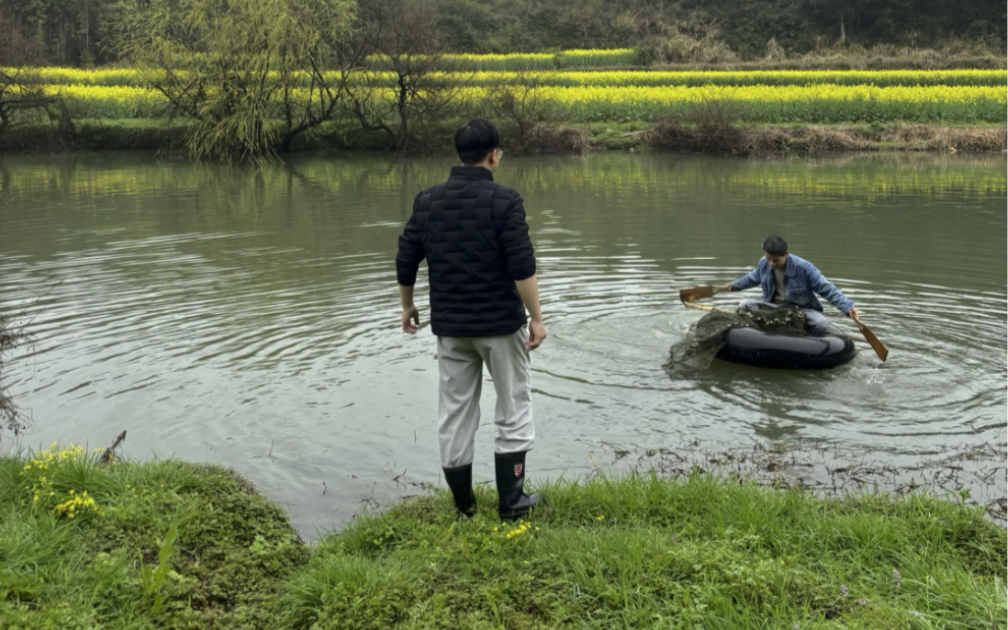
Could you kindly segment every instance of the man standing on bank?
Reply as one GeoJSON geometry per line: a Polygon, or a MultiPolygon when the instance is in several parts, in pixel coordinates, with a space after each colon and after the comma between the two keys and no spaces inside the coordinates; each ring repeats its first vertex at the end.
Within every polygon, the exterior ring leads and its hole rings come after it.
{"type": "Polygon", "coordinates": [[[538,496],[523,492],[526,454],[533,446],[534,434],[530,382],[529,352],[540,346],[546,337],[539,301],[534,252],[521,196],[513,189],[493,183],[493,175],[502,157],[498,130],[487,120],[473,119],[457,130],[454,143],[462,165],[453,167],[447,181],[417,194],[412,213],[399,240],[396,267],[402,307],[402,330],[415,335],[420,320],[413,294],[419,263],[428,260],[432,332],[436,335],[439,372],[439,438],[442,467],[459,513],[470,517],[476,509],[472,480],[475,435],[480,419],[480,397],[485,363],[496,390],[495,422],[499,430],[495,443],[495,469],[501,519],[515,519],[525,515],[540,501],[538,496]]]}
{"type": "Polygon", "coordinates": [[[771,235],[764,240],[762,246],[764,256],[752,272],[726,285],[722,290],[739,291],[759,285],[763,293],[762,300],[745,300],[739,306],[739,311],[747,312],[764,308],[774,308],[786,303],[796,305],[802,309],[806,318],[806,326],[813,337],[827,334],[829,323],[822,311],[822,305],[814,294],[820,295],[846,315],[854,319],[858,313],[852,302],[819,272],[817,268],[807,261],[789,252],[787,243],[779,236],[771,235]]]}

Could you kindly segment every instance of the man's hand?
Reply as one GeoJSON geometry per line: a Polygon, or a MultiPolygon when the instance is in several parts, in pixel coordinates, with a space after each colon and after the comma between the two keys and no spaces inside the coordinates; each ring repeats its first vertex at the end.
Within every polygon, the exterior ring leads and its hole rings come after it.
{"type": "Polygon", "coordinates": [[[409,334],[416,334],[419,323],[419,313],[413,301],[414,289],[412,285],[408,286],[399,284],[400,299],[403,310],[401,317],[401,322],[402,330],[409,334]]]}
{"type": "Polygon", "coordinates": [[[721,291],[731,291],[732,289],[732,282],[727,283],[729,284],[724,285],[721,289],[721,291]]]}
{"type": "Polygon", "coordinates": [[[529,351],[535,350],[537,348],[541,345],[547,336],[545,328],[542,320],[533,320],[529,322],[527,347],[529,351]]]}
{"type": "Polygon", "coordinates": [[[856,308],[857,307],[852,307],[849,312],[848,310],[847,316],[853,319],[859,318],[859,314],[856,308]]]}
{"type": "Polygon", "coordinates": [[[529,325],[527,347],[529,351],[534,350],[540,346],[547,336],[543,322],[538,293],[537,276],[534,274],[528,278],[515,282],[516,286],[522,301],[529,313],[529,325]]]}
{"type": "Polygon", "coordinates": [[[402,326],[403,331],[410,334],[416,334],[419,323],[419,313],[417,308],[414,304],[409,307],[404,307],[401,318],[402,326]]]}

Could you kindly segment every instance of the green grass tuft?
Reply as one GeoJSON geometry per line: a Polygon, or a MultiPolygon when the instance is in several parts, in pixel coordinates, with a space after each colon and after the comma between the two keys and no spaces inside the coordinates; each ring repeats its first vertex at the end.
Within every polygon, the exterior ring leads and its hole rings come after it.
{"type": "Polygon", "coordinates": [[[294,576],[284,598],[285,625],[294,628],[579,628],[806,627],[989,627],[990,617],[1005,617],[1005,532],[984,519],[982,512],[919,495],[902,500],[880,497],[824,501],[793,491],[776,491],[697,476],[682,484],[651,476],[634,476],[620,481],[603,477],[585,485],[559,481],[539,489],[546,502],[527,523],[503,524],[496,519],[494,495],[484,489],[477,493],[480,510],[472,520],[456,521],[447,495],[417,499],[320,541],[307,568],[294,576]]]}
{"type": "Polygon", "coordinates": [[[308,553],[280,508],[254,492],[249,484],[237,475],[221,468],[170,461],[100,465],[95,456],[53,447],[54,457],[24,456],[0,459],[0,628],[204,628],[271,627],[278,590],[290,572],[307,561],[308,553]],[[99,508],[71,517],[53,510],[54,501],[34,500],[35,491],[40,485],[60,499],[87,491],[99,508]],[[143,585],[141,566],[156,567],[167,559],[171,568],[157,585],[143,585]],[[172,558],[159,558],[162,540],[171,527],[177,528],[178,537],[172,558]],[[153,602],[163,600],[160,610],[153,602]]]}

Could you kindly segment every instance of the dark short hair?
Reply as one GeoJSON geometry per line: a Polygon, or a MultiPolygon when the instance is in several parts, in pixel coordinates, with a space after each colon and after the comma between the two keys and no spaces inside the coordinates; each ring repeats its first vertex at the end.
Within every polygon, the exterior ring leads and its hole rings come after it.
{"type": "Polygon", "coordinates": [[[776,235],[770,235],[764,239],[762,246],[762,250],[766,253],[776,256],[782,256],[788,253],[788,245],[782,238],[776,235]]]}
{"type": "Polygon", "coordinates": [[[500,146],[500,139],[498,130],[492,122],[481,118],[476,118],[471,120],[457,130],[455,136],[455,146],[458,155],[463,164],[471,165],[480,163],[488,156],[490,152],[500,146]]]}

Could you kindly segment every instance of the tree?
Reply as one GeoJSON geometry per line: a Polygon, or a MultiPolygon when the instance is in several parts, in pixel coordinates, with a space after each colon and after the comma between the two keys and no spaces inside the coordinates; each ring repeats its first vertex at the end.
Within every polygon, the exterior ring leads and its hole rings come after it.
{"type": "MultiPolygon", "coordinates": [[[[107,50],[103,40],[106,10],[112,0],[0,0],[0,12],[7,12],[20,34],[32,40],[41,48],[40,61],[52,65],[87,65],[93,62],[106,60],[107,50]]],[[[11,32],[5,29],[3,36],[7,36],[11,32]]]]}
{"type": "Polygon", "coordinates": [[[360,0],[355,40],[342,59],[343,75],[349,79],[344,85],[346,109],[366,130],[385,132],[391,148],[404,150],[420,144],[417,134],[418,122],[430,123],[444,119],[471,81],[457,76],[448,82],[437,77],[437,71],[449,69],[443,61],[444,45],[438,25],[438,15],[434,6],[422,0],[360,0]],[[392,79],[386,78],[389,71],[392,79]]]}
{"type": "Polygon", "coordinates": [[[26,116],[33,112],[42,114],[41,119],[48,118],[53,119],[54,110],[49,108],[59,105],[59,100],[56,96],[47,95],[43,86],[35,74],[25,68],[0,68],[0,137],[12,126],[19,116],[26,116]]]}
{"type": "Polygon", "coordinates": [[[138,65],[147,82],[167,98],[169,117],[180,116],[190,121],[186,138],[189,151],[195,157],[260,160],[273,158],[277,151],[290,151],[292,139],[330,119],[340,98],[343,81],[326,70],[336,64],[339,49],[344,44],[354,17],[353,0],[120,0],[117,16],[118,39],[122,51],[138,65]]]}
{"type": "Polygon", "coordinates": [[[42,55],[41,47],[36,39],[24,36],[18,22],[7,9],[0,9],[0,32],[4,33],[4,37],[0,41],[0,137],[20,119],[36,123],[54,119],[63,120],[57,112],[61,104],[59,98],[46,93],[44,86],[31,67],[42,55]]]}
{"type": "Polygon", "coordinates": [[[440,0],[437,4],[439,31],[445,35],[445,43],[448,49],[482,53],[513,52],[510,48],[512,43],[507,40],[507,27],[514,19],[514,14],[495,15],[488,4],[479,0],[440,0]]]}

